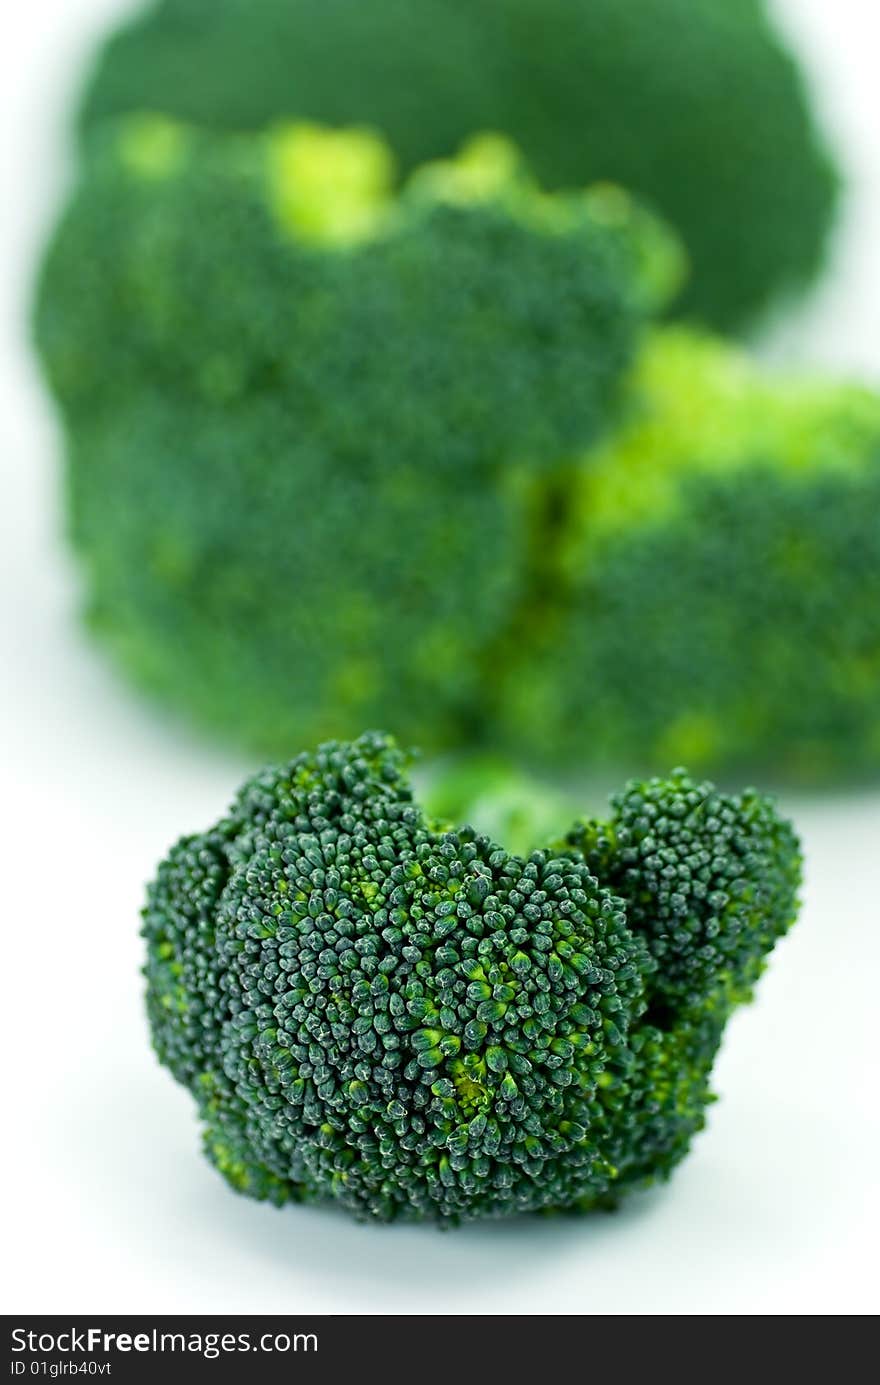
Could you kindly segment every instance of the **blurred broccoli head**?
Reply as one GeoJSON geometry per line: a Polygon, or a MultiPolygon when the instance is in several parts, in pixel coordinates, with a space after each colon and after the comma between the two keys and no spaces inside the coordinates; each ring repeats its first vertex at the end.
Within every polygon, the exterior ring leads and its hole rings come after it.
{"type": "Polygon", "coordinates": [[[160,868],[145,909],[149,1014],[157,1053],[198,1101],[208,1155],[235,1188],[261,1198],[337,1201],[360,1217],[458,1220],[536,1209],[606,1205],[624,1191],[670,1173],[703,1123],[711,1065],[727,1016],[794,915],[801,860],[792,828],[758,795],[724,796],[678,772],[669,780],[628,785],[607,825],[583,824],[560,844],[517,857],[468,826],[454,830],[428,816],[413,800],[402,757],[389,738],[371,733],[350,744],[330,743],[249,781],[217,828],[179,843],[160,868]]]}
{"type": "Polygon", "coordinates": [[[395,193],[389,148],[373,134],[297,125],[254,136],[217,136],[153,117],[128,120],[97,138],[44,267],[38,314],[39,346],[69,434],[69,488],[74,537],[88,569],[92,620],[138,678],[212,725],[266,749],[357,727],[380,715],[424,744],[449,743],[478,719],[489,644],[519,598],[522,554],[540,472],[597,437],[607,423],[646,310],[669,290],[681,269],[673,239],[616,188],[547,196],[526,175],[512,146],[498,136],[478,137],[456,159],[425,166],[395,193]]]}
{"type": "Polygon", "coordinates": [[[765,380],[732,348],[677,328],[644,333],[644,319],[672,293],[683,268],[676,240],[624,192],[607,184],[581,193],[543,193],[504,138],[484,134],[453,158],[422,166],[396,191],[389,148],[372,132],[294,125],[255,135],[214,135],[158,117],[136,117],[100,131],[44,266],[37,321],[40,350],[67,426],[72,533],[86,566],[91,620],[136,678],[208,726],[268,753],[381,720],[428,748],[488,746],[536,762],[765,767],[807,781],[874,770],[880,760],[880,629],[872,585],[880,564],[876,519],[880,473],[880,406],[857,388],[765,380]]]}
{"type": "Polygon", "coordinates": [[[812,119],[801,74],[760,0],[486,0],[162,0],[111,39],[98,61],[84,101],[81,125],[89,132],[123,111],[161,111],[209,128],[231,131],[264,129],[280,119],[305,118],[337,126],[367,123],[384,132],[405,173],[428,160],[449,156],[475,131],[498,128],[516,139],[544,184],[555,189],[609,179],[633,189],[675,225],[686,242],[695,273],[678,307],[723,328],[740,326],[774,298],[801,287],[817,271],[834,205],[836,178],[812,119]]]}
{"type": "Polygon", "coordinates": [[[771,772],[804,782],[875,773],[880,762],[880,526],[880,400],[866,389],[817,381],[764,378],[740,353],[717,341],[675,329],[657,332],[639,356],[621,426],[567,477],[568,523],[554,524],[555,544],[536,543],[546,555],[542,587],[550,599],[536,603],[511,650],[528,649],[526,660],[512,659],[496,705],[512,746],[539,756],[585,755],[660,766],[671,761],[771,772]]]}

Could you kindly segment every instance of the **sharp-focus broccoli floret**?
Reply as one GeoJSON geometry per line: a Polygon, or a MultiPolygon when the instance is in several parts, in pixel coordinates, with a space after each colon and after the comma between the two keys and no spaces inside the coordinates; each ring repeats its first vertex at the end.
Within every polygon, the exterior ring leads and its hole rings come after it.
{"type": "Polygon", "coordinates": [[[208,1155],[235,1188],[260,1198],[335,1201],[362,1218],[464,1219],[540,1209],[607,1206],[629,1189],[668,1175],[703,1124],[710,1070],[726,1018],[757,977],[765,955],[794,919],[801,860],[793,829],[758,795],[724,796],[676,771],[670,779],[629,784],[606,826],[584,822],[558,844],[517,857],[470,827],[453,830],[427,816],[412,798],[403,758],[390,738],[372,732],[349,744],[332,742],[249,781],[218,828],[180,842],[161,866],[144,910],[150,1019],[157,1053],[198,1102],[208,1155]]]}
{"type": "Polygon", "coordinates": [[[162,111],[212,129],[259,130],[281,119],[308,118],[332,125],[369,124],[385,133],[406,172],[427,160],[449,156],[474,131],[499,128],[517,141],[547,187],[567,187],[607,178],[632,188],[680,229],[695,269],[679,307],[724,328],[740,325],[778,295],[799,288],[817,271],[834,205],[837,180],[813,122],[799,69],[775,31],[763,0],[392,0],[163,0],[110,40],[98,63],[83,105],[82,124],[89,131],[121,112],[162,111]]]}
{"type": "Polygon", "coordinates": [[[386,145],[367,133],[288,126],[265,136],[218,137],[153,118],[135,119],[107,132],[96,145],[44,267],[37,328],[42,354],[69,431],[69,488],[73,535],[87,566],[93,622],[137,677],[217,729],[243,737],[263,751],[356,729],[380,717],[420,743],[453,744],[481,718],[482,683],[495,676],[483,657],[517,601],[537,475],[602,432],[635,347],[645,306],[668,290],[680,261],[672,239],[616,189],[547,197],[522,172],[513,147],[495,136],[475,140],[456,160],[424,166],[394,195],[386,145]]]}
{"type": "Polygon", "coordinates": [[[549,593],[519,628],[508,679],[496,705],[518,752],[530,743],[535,754],[588,756],[660,766],[671,761],[777,773],[797,782],[876,773],[880,754],[880,399],[858,387],[763,377],[739,353],[720,343],[676,330],[660,331],[642,355],[629,392],[629,419],[577,469],[566,471],[567,521],[553,523],[554,543],[535,541],[543,559],[541,591],[549,593]]]}
{"type": "Polygon", "coordinates": [[[725,986],[736,996],[758,979],[766,956],[788,924],[787,912],[797,881],[789,828],[766,798],[750,790],[734,800],[707,784],[697,785],[678,771],[668,779],[632,784],[613,800],[614,815],[610,823],[582,822],[567,838],[599,878],[630,903],[628,917],[634,929],[644,937],[659,966],[649,985],[650,996],[678,1008],[725,986]]]}

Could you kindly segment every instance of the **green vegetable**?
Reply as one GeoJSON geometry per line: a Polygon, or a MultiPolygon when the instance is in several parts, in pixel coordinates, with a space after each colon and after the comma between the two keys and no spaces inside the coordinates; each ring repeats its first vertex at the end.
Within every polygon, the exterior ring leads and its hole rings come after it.
{"type": "Polygon", "coordinates": [[[71,532],[85,563],[92,623],[136,678],[210,728],[270,754],[379,721],[430,749],[488,748],[533,762],[768,771],[805,782],[874,772],[880,762],[880,528],[880,402],[856,387],[764,379],[734,349],[674,327],[644,334],[644,318],[671,293],[682,267],[674,239],[617,188],[548,196],[531,181],[508,142],[484,135],[451,160],[424,166],[396,193],[387,146],[370,133],[298,125],[255,136],[218,136],[153,117],[127,120],[98,136],[44,267],[36,329],[44,361],[68,429],[71,532]]]}
{"type": "Polygon", "coordinates": [[[37,320],[40,349],[67,426],[72,535],[86,565],[91,621],[135,677],[211,726],[268,752],[382,720],[425,745],[447,745],[471,734],[483,715],[484,687],[496,678],[490,647],[517,607],[541,473],[605,429],[649,305],[668,292],[681,266],[672,238],[617,189],[546,196],[529,180],[508,142],[490,136],[473,141],[455,161],[425,166],[394,194],[387,147],[367,132],[285,126],[265,136],[219,137],[151,117],[124,122],[97,141],[44,266],[37,320]]]}
{"type": "Polygon", "coordinates": [[[390,738],[372,732],[349,744],[332,742],[251,779],[217,827],[179,842],[159,869],[144,910],[149,1013],[157,1055],[197,1100],[208,1156],[236,1189],[262,1199],[336,1201],[361,1218],[456,1220],[540,1209],[609,1206],[627,1191],[668,1175],[703,1124],[711,1066],[729,1012],[749,995],[767,954],[794,919],[801,858],[794,833],[769,802],[752,791],[729,797],[676,771],[667,779],[627,785],[607,823],[580,822],[565,839],[520,858],[468,827],[453,830],[427,816],[412,799],[403,758],[390,738]]]}
{"type": "Polygon", "coordinates": [[[740,327],[773,300],[800,288],[818,271],[835,202],[836,176],[813,122],[802,77],[760,0],[313,0],[163,0],[111,38],[99,60],[84,101],[81,122],[86,133],[122,112],[160,111],[215,130],[260,130],[282,119],[305,118],[336,126],[370,124],[387,136],[405,173],[428,160],[449,156],[474,132],[493,128],[512,136],[547,187],[572,187],[607,178],[628,187],[667,217],[685,239],[694,272],[678,307],[722,328],[740,327]]]}
{"type": "Polygon", "coordinates": [[[667,329],[648,342],[631,383],[625,421],[567,481],[567,520],[553,519],[553,540],[534,540],[542,561],[533,586],[544,593],[520,627],[509,660],[498,655],[508,680],[497,686],[495,726],[505,725],[508,747],[534,757],[661,765],[682,760],[695,768],[756,769],[804,783],[876,774],[880,756],[880,399],[866,389],[817,381],[764,378],[741,354],[712,339],[667,329]]]}

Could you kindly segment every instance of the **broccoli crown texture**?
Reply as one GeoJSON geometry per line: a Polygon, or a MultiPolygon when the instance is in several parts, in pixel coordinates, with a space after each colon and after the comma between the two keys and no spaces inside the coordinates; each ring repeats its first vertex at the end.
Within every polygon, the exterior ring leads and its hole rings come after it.
{"type": "Polygon", "coordinates": [[[413,800],[402,756],[390,738],[372,732],[349,744],[332,742],[249,781],[216,829],[178,842],[160,868],[145,909],[149,1017],[158,1056],[197,1099],[208,1156],[234,1187],[259,1198],[334,1201],[362,1218],[463,1219],[539,1209],[608,1206],[625,1190],[667,1176],[703,1124],[711,1066],[727,1016],[758,976],[765,955],[794,919],[801,858],[792,828],[756,793],[727,797],[677,771],[669,779],[629,784],[606,824],[582,822],[560,843],[520,858],[468,827],[454,830],[426,816],[413,800]]]}
{"type": "Polygon", "coordinates": [[[68,429],[70,526],[86,567],[91,621],[136,678],[204,723],[267,754],[381,722],[428,749],[482,745],[535,762],[762,769],[805,781],[874,772],[880,762],[880,526],[880,403],[857,387],[765,380],[735,350],[677,327],[644,332],[645,317],[669,296],[682,267],[676,241],[619,188],[546,195],[531,179],[506,139],[478,136],[454,159],[424,165],[396,190],[389,147],[370,132],[295,125],[256,135],[219,135],[154,117],[135,117],[100,131],[45,263],[36,323],[40,350],[68,429]]]}
{"type": "Polygon", "coordinates": [[[507,719],[509,744],[541,756],[584,755],[589,744],[612,762],[636,758],[651,766],[682,760],[693,766],[759,767],[798,782],[877,773],[880,754],[880,399],[860,387],[762,378],[738,351],[676,329],[657,332],[643,351],[631,382],[624,422],[565,480],[568,511],[532,547],[542,555],[543,590],[508,657],[498,659],[508,675],[497,701],[499,722],[507,719]]]}
{"type": "Polygon", "coordinates": [[[545,185],[556,188],[609,179],[633,189],[679,229],[688,247],[694,272],[679,307],[725,329],[743,323],[777,294],[801,287],[818,269],[835,199],[836,177],[812,119],[801,76],[761,0],[488,0],[163,0],[111,38],[97,64],[83,104],[82,125],[89,132],[120,112],[161,111],[210,128],[229,131],[260,130],[283,118],[312,119],[331,125],[370,124],[386,135],[405,172],[428,160],[449,156],[474,131],[497,128],[515,138],[545,185]]]}
{"type": "Polygon", "coordinates": [[[523,173],[512,145],[496,137],[477,138],[454,160],[426,165],[395,194],[388,148],[370,133],[294,126],[255,136],[216,136],[153,117],[122,122],[97,140],[44,267],[36,329],[46,368],[68,426],[72,535],[86,562],[93,622],[143,684],[169,696],[210,726],[244,738],[264,752],[384,720],[423,744],[455,742],[479,714],[483,684],[494,679],[488,649],[517,604],[538,478],[557,458],[591,443],[607,425],[646,310],[675,282],[680,258],[672,238],[616,188],[547,196],[523,173]]]}

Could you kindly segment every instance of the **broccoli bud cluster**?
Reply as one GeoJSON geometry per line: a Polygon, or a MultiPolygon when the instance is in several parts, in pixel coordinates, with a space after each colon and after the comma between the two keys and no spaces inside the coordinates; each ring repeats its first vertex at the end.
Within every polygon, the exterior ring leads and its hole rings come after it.
{"type": "Polygon", "coordinates": [[[676,239],[618,188],[548,195],[527,175],[512,145],[495,135],[475,139],[454,159],[423,166],[395,190],[388,147],[369,132],[297,125],[254,136],[221,136],[145,116],[100,131],[45,265],[36,327],[44,362],[68,429],[71,532],[85,563],[90,621],[138,681],[216,731],[269,753],[380,723],[429,750],[489,745],[532,761],[762,768],[807,781],[873,770],[880,759],[877,663],[880,629],[870,577],[879,570],[880,404],[865,389],[764,380],[733,348],[677,328],[645,330],[645,317],[667,299],[682,270],[676,239]]]}
{"type": "Polygon", "coordinates": [[[125,122],[99,140],[45,265],[37,326],[43,357],[69,431],[69,493],[73,536],[86,564],[92,623],[138,680],[219,732],[237,735],[266,753],[383,722],[427,747],[457,742],[485,718],[483,686],[498,677],[492,648],[518,606],[539,476],[606,429],[646,308],[678,274],[679,256],[673,239],[617,189],[547,196],[526,176],[511,145],[493,136],[475,140],[454,160],[423,167],[398,194],[388,183],[390,154],[372,134],[293,126],[255,137],[217,137],[152,117],[125,122]]]}
{"type": "Polygon", "coordinates": [[[811,379],[768,378],[736,348],[683,328],[649,332],[630,378],[620,424],[566,477],[568,504],[534,545],[540,554],[540,596],[525,613],[493,711],[497,736],[536,761],[591,754],[612,763],[725,768],[812,783],[874,775],[880,765],[880,397],[865,387],[811,379]]]}
{"type": "Polygon", "coordinates": [[[263,130],[285,120],[309,120],[332,126],[368,125],[384,135],[406,173],[431,160],[448,157],[477,131],[497,129],[516,141],[543,184],[556,190],[612,179],[658,210],[682,235],[693,269],[677,307],[721,329],[740,328],[775,299],[801,289],[819,270],[836,201],[837,175],[815,121],[801,72],[762,0],[392,0],[155,0],[111,37],[100,55],[84,98],[80,124],[86,138],[122,114],[156,110],[201,127],[231,133],[263,130]]]}
{"type": "Polygon", "coordinates": [[[462,1220],[530,1210],[606,1206],[628,1189],[668,1175],[703,1123],[711,1066],[727,1016],[759,974],[765,955],[794,919],[801,861],[796,837],[767,801],[752,793],[730,798],[677,772],[668,780],[628,785],[608,824],[582,823],[563,841],[520,858],[468,827],[455,830],[433,820],[414,802],[402,756],[390,738],[372,732],[349,744],[332,742],[249,781],[216,829],[180,841],[160,868],[144,909],[149,1013],[158,1056],[197,1099],[208,1156],[235,1188],[259,1198],[334,1201],[361,1218],[462,1220]]]}

